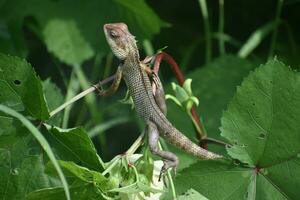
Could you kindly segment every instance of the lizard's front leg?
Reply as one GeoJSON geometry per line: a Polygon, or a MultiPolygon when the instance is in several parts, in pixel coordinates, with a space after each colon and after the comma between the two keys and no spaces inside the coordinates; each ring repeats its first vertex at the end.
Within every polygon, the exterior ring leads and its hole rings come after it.
{"type": "Polygon", "coordinates": [[[139,64],[144,72],[145,71],[149,76],[151,76],[153,81],[152,86],[152,90],[154,98],[156,102],[156,103],[164,115],[166,115],[167,111],[167,109],[165,99],[165,93],[161,82],[160,79],[156,73],[152,71],[153,70],[149,67],[143,62],[139,64]]]}
{"type": "Polygon", "coordinates": [[[105,90],[99,89],[98,86],[94,85],[95,88],[99,90],[99,95],[102,96],[109,96],[115,92],[118,88],[120,84],[122,77],[122,66],[120,66],[122,65],[118,66],[117,72],[116,72],[114,81],[113,82],[109,89],[105,90]]]}
{"type": "Polygon", "coordinates": [[[165,93],[161,82],[157,74],[153,73],[152,77],[153,81],[152,88],[154,96],[155,101],[158,106],[164,115],[168,114],[167,113],[167,108],[165,100],[165,93]]]}
{"type": "Polygon", "coordinates": [[[174,168],[175,171],[179,163],[179,160],[175,154],[173,153],[161,150],[158,148],[159,132],[157,127],[154,122],[148,121],[147,123],[149,143],[149,147],[152,154],[157,155],[164,159],[164,164],[162,168],[159,176],[159,180],[160,180],[162,175],[170,168],[174,168]]]}

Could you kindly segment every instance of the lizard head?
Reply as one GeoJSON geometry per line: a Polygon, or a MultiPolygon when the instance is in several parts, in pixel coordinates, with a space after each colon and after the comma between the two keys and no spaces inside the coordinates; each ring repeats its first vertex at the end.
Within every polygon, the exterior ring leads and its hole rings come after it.
{"type": "Polygon", "coordinates": [[[124,23],[113,23],[111,24],[105,24],[103,28],[105,33],[106,39],[112,51],[117,58],[121,60],[125,60],[125,58],[129,57],[129,54],[135,53],[137,50],[136,42],[134,36],[130,33],[126,24],[124,23]]]}

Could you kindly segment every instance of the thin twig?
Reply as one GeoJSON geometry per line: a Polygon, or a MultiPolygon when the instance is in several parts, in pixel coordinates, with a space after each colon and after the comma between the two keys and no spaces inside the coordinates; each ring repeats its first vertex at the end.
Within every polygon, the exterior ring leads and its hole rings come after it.
{"type": "Polygon", "coordinates": [[[200,142],[205,144],[209,143],[212,143],[221,145],[226,146],[231,146],[231,145],[223,141],[208,137],[206,138],[205,138],[200,142]]]}
{"type": "Polygon", "coordinates": [[[120,159],[125,156],[129,156],[133,155],[138,148],[143,144],[144,134],[144,132],[143,131],[131,146],[123,155],[119,155],[114,158],[110,163],[108,167],[102,172],[102,175],[104,175],[111,171],[114,167],[115,166],[118,164],[119,160],[120,159]]]}
{"type": "Polygon", "coordinates": [[[126,152],[125,154],[127,155],[131,155],[135,153],[135,152],[143,143],[144,135],[145,135],[144,131],[143,131],[131,146],[126,152]]]}
{"type": "Polygon", "coordinates": [[[82,98],[88,94],[94,91],[98,88],[99,88],[103,85],[114,80],[115,76],[116,75],[114,75],[107,78],[102,81],[101,80],[98,84],[94,85],[80,93],[69,100],[54,110],[50,112],[50,118],[70,105],[75,102],[82,98]]]}
{"type": "Polygon", "coordinates": [[[280,21],[280,17],[282,9],[283,1],[284,0],[278,0],[276,13],[275,20],[275,25],[272,37],[271,39],[271,43],[269,55],[269,59],[273,56],[275,47],[276,45],[277,36],[278,32],[278,28],[280,21]]]}
{"type": "Polygon", "coordinates": [[[208,17],[208,13],[207,9],[206,0],[198,0],[199,2],[200,7],[203,19],[205,35],[206,45],[206,63],[209,63],[211,59],[212,51],[211,35],[209,21],[208,17]]]}
{"type": "MultiPolygon", "coordinates": [[[[219,24],[218,31],[220,35],[224,34],[224,0],[219,0],[219,24]]],[[[225,44],[224,37],[220,37],[218,41],[219,41],[219,50],[221,55],[224,55],[225,53],[225,44]]]]}

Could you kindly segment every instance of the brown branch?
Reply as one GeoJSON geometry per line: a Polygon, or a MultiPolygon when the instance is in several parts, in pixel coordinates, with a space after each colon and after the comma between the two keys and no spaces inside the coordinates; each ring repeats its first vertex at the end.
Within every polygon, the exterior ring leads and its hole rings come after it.
{"type": "Polygon", "coordinates": [[[212,144],[216,144],[224,146],[231,146],[231,145],[223,141],[208,137],[204,138],[206,139],[201,140],[201,144],[203,145],[207,144],[206,145],[210,143],[212,144]]]}

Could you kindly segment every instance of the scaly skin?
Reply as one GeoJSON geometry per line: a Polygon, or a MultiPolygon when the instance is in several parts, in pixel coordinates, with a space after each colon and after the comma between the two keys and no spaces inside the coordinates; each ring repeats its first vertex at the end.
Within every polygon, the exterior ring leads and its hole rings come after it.
{"type": "Polygon", "coordinates": [[[117,88],[122,76],[125,81],[135,105],[136,110],[139,116],[144,119],[148,126],[149,144],[151,152],[165,159],[162,171],[163,174],[168,168],[172,167],[176,168],[179,162],[177,156],[170,152],[159,150],[157,146],[159,135],[163,136],[167,141],[188,153],[203,159],[214,159],[222,157],[202,148],[195,144],[171,124],[165,116],[157,104],[153,95],[150,79],[140,63],[139,52],[133,35],[129,31],[126,24],[122,23],[116,23],[112,24],[104,24],[104,30],[107,41],[112,51],[121,62],[117,74],[117,78],[111,87],[114,92],[117,88]]]}

